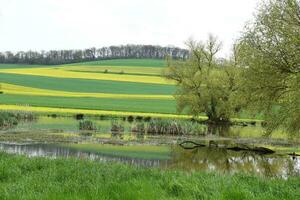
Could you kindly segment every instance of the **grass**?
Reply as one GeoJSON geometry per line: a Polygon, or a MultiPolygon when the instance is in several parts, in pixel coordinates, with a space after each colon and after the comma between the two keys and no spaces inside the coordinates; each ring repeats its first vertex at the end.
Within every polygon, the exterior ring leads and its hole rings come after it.
{"type": "Polygon", "coordinates": [[[160,84],[167,84],[165,85],[175,84],[172,82],[167,80],[162,77],[155,76],[135,75],[110,74],[108,73],[100,73],[78,72],[64,70],[63,68],[54,68],[51,67],[47,68],[32,68],[10,69],[0,69],[0,73],[12,74],[27,75],[41,76],[59,78],[77,78],[79,79],[98,80],[114,81],[125,82],[141,83],[160,84]]]}
{"type": "Polygon", "coordinates": [[[0,73],[0,82],[5,83],[27,87],[43,89],[55,90],[73,92],[99,93],[122,94],[134,94],[157,95],[172,95],[175,91],[175,86],[171,85],[151,84],[144,83],[122,82],[117,81],[97,80],[93,80],[70,78],[60,78],[39,76],[27,75],[8,74],[4,74],[0,73]]]}
{"type": "Polygon", "coordinates": [[[77,97],[75,98],[71,97],[67,97],[37,96],[15,95],[6,94],[2,94],[0,100],[0,104],[5,104],[24,105],[40,107],[64,108],[75,109],[101,110],[106,111],[119,111],[134,112],[149,113],[153,113],[176,114],[176,103],[174,100],[142,99],[133,99],[103,98],[91,98],[77,97]]]}
{"type": "Polygon", "coordinates": [[[123,74],[142,75],[155,76],[161,76],[161,73],[163,68],[155,67],[143,67],[123,66],[91,66],[86,65],[82,66],[69,66],[61,67],[65,70],[70,71],[82,72],[105,73],[110,73],[121,74],[123,71],[123,74]]]}
{"type": "Polygon", "coordinates": [[[0,199],[22,199],[24,200],[43,199],[132,199],[199,199],[242,200],[246,199],[269,200],[294,200],[300,198],[300,182],[299,177],[288,178],[288,180],[263,178],[240,174],[234,175],[223,175],[211,173],[197,172],[188,173],[177,171],[163,171],[156,169],[150,169],[138,168],[130,166],[110,163],[106,164],[94,162],[86,160],[72,159],[63,159],[29,158],[22,156],[16,156],[0,153],[0,199]]]}
{"type": "MultiPolygon", "coordinates": [[[[180,118],[187,119],[191,117],[187,115],[166,114],[159,112],[161,113],[155,113],[135,112],[114,111],[102,110],[81,109],[65,108],[50,107],[32,106],[12,105],[4,104],[0,105],[0,110],[8,110],[13,111],[17,110],[22,111],[28,111],[40,113],[45,114],[55,113],[58,114],[76,114],[81,113],[89,115],[95,115],[116,116],[140,116],[147,117],[166,118],[180,118]]],[[[202,119],[206,119],[206,117],[199,117],[202,119]]],[[[47,103],[46,101],[45,104],[47,103]]]]}
{"type": "Polygon", "coordinates": [[[20,64],[0,64],[0,69],[9,69],[24,68],[37,68],[46,67],[50,67],[47,65],[36,65],[20,64]]]}
{"type": "Polygon", "coordinates": [[[174,97],[171,95],[148,95],[142,94],[144,95],[138,94],[121,94],[99,93],[91,93],[73,92],[59,91],[57,90],[41,89],[16,85],[4,83],[0,85],[3,87],[1,89],[3,93],[8,94],[24,95],[33,96],[46,96],[67,97],[86,97],[103,98],[124,99],[159,99],[174,100],[174,97]]]}
{"type": "MultiPolygon", "coordinates": [[[[176,114],[176,103],[172,95],[175,93],[176,87],[162,77],[152,75],[159,75],[161,70],[166,66],[165,60],[145,59],[117,59],[115,60],[106,60],[54,66],[45,66],[11,65],[0,65],[0,74],[1,95],[0,104],[17,105],[27,105],[41,107],[94,110],[126,112],[176,114]],[[106,69],[111,73],[101,73],[106,69]],[[121,70],[126,74],[118,74],[121,70]]],[[[244,120],[250,116],[248,113],[244,113],[235,117],[234,121],[239,121],[240,119],[244,120]]],[[[250,118],[262,119],[260,115],[250,118]]]]}
{"type": "Polygon", "coordinates": [[[72,149],[79,150],[89,152],[93,152],[100,153],[105,155],[116,156],[135,158],[148,159],[168,159],[170,156],[170,151],[171,153],[170,147],[166,146],[157,146],[143,145],[127,146],[111,145],[107,145],[93,144],[90,143],[86,144],[68,144],[62,145],[60,146],[67,147],[72,149]]]}

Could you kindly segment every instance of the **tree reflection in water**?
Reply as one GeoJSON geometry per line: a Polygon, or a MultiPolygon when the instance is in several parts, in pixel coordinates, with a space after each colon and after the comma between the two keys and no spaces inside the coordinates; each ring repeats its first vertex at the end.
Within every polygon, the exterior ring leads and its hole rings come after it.
{"type": "Polygon", "coordinates": [[[267,176],[279,176],[284,178],[289,176],[293,176],[300,175],[300,163],[299,158],[293,159],[289,156],[277,155],[278,154],[266,155],[262,155],[252,152],[237,152],[228,150],[223,148],[209,147],[203,147],[190,150],[186,150],[180,147],[175,146],[172,150],[172,154],[170,162],[168,164],[168,168],[178,169],[179,168],[184,170],[193,171],[216,171],[220,173],[246,173],[267,176]]]}

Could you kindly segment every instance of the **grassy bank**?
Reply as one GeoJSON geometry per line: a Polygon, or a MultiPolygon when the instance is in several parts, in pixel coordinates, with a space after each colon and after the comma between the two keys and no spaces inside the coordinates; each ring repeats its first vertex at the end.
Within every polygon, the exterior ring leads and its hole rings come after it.
{"type": "Polygon", "coordinates": [[[116,164],[103,164],[85,160],[65,159],[60,159],[54,160],[42,158],[35,158],[31,159],[21,156],[14,156],[3,153],[0,153],[0,199],[109,199],[228,199],[232,200],[237,199],[299,199],[300,195],[300,179],[295,177],[287,180],[277,179],[267,179],[243,175],[223,175],[194,172],[196,173],[188,174],[183,172],[167,171],[162,171],[155,169],[140,169],[128,166],[116,164]]]}

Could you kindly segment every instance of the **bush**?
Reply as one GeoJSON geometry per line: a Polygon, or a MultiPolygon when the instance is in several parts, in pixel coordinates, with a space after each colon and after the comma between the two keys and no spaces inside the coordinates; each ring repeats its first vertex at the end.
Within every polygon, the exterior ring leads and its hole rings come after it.
{"type": "Polygon", "coordinates": [[[152,134],[159,134],[178,135],[185,135],[192,134],[196,135],[200,134],[204,134],[204,128],[199,124],[195,122],[186,121],[172,120],[159,120],[155,119],[157,120],[151,120],[148,125],[147,129],[147,133],[152,134]]]}
{"type": "Polygon", "coordinates": [[[36,115],[32,114],[34,113],[26,112],[22,112],[16,111],[12,112],[2,111],[0,113],[0,129],[8,129],[18,125],[19,122],[22,121],[32,121],[36,119],[36,115]]]}
{"type": "Polygon", "coordinates": [[[134,121],[134,117],[130,115],[130,116],[127,117],[127,121],[129,122],[133,122],[134,121]]]}
{"type": "Polygon", "coordinates": [[[116,134],[125,132],[124,131],[124,126],[117,121],[115,120],[112,121],[111,129],[111,133],[116,134]]]}
{"type": "Polygon", "coordinates": [[[93,122],[89,120],[83,120],[85,121],[80,121],[79,124],[79,130],[85,130],[92,131],[96,131],[97,129],[93,122]]]}
{"type": "Polygon", "coordinates": [[[136,116],[136,120],[138,121],[142,121],[143,119],[143,117],[141,116],[136,116]]]}
{"type": "Polygon", "coordinates": [[[138,124],[134,124],[131,128],[131,131],[134,133],[145,134],[145,124],[143,123],[136,123],[138,124]]]}
{"type": "Polygon", "coordinates": [[[151,118],[150,116],[146,116],[148,117],[144,117],[144,121],[147,122],[148,122],[152,119],[151,118]]]}
{"type": "Polygon", "coordinates": [[[75,116],[76,120],[83,120],[84,118],[84,114],[78,113],[80,114],[76,114],[75,116]]]}

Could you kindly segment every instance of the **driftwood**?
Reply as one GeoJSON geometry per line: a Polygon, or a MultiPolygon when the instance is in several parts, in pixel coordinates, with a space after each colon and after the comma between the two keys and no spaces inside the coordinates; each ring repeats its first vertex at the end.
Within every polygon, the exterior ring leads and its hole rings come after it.
{"type": "Polygon", "coordinates": [[[193,149],[201,147],[205,147],[205,145],[204,144],[200,144],[192,141],[185,141],[179,144],[182,148],[187,149],[193,149]],[[190,146],[184,146],[189,144],[190,144],[194,145],[192,146],[188,147],[190,146]]]}
{"type": "MultiPolygon", "coordinates": [[[[264,147],[254,147],[252,148],[247,146],[241,147],[242,146],[226,147],[218,147],[218,145],[217,145],[213,147],[220,148],[224,148],[228,150],[235,151],[243,151],[254,152],[258,154],[272,154],[276,152],[272,150],[264,147]]],[[[206,145],[194,142],[195,141],[184,141],[179,144],[182,148],[187,149],[193,149],[201,147],[206,147],[206,145]]],[[[210,147],[212,146],[207,146],[210,147]]]]}
{"type": "Polygon", "coordinates": [[[300,156],[300,154],[296,154],[294,151],[293,153],[289,153],[288,155],[298,157],[300,156]]]}
{"type": "Polygon", "coordinates": [[[241,147],[235,146],[237,147],[230,147],[226,148],[226,149],[234,151],[244,151],[255,152],[259,154],[272,154],[276,152],[272,150],[264,147],[256,147],[252,148],[248,147],[241,147]]]}

